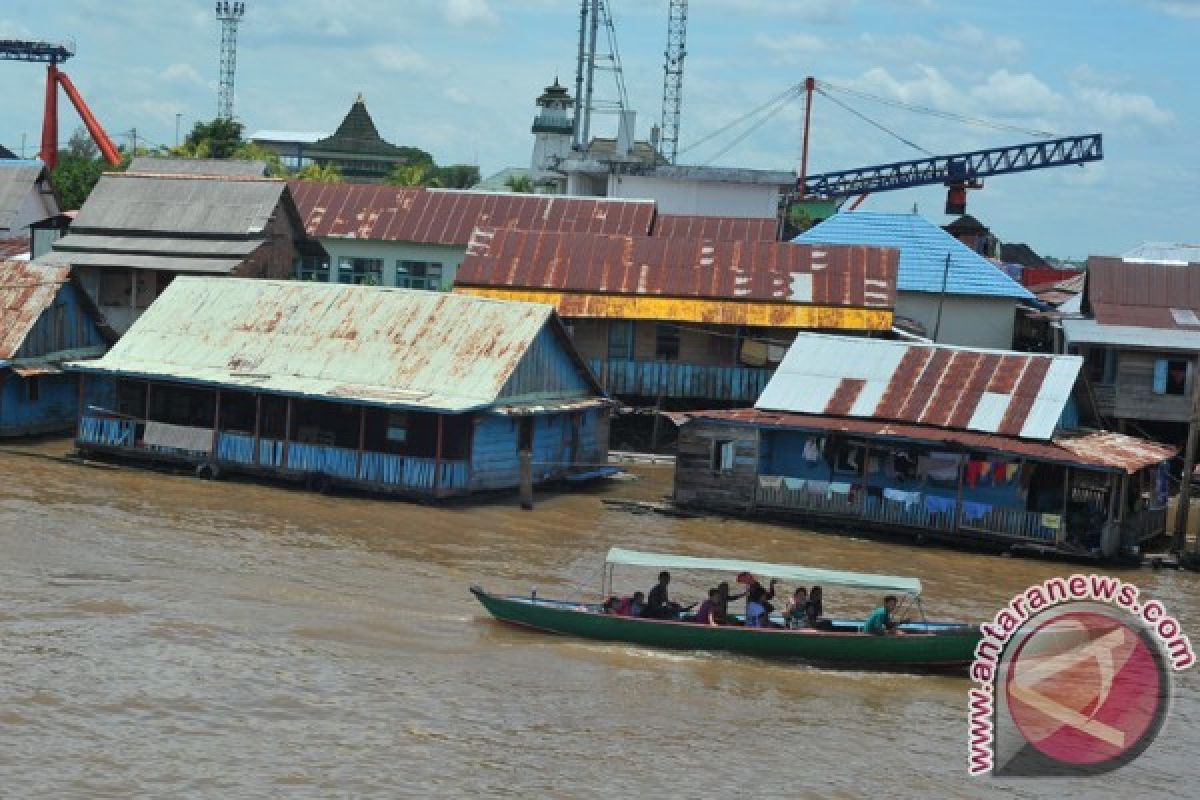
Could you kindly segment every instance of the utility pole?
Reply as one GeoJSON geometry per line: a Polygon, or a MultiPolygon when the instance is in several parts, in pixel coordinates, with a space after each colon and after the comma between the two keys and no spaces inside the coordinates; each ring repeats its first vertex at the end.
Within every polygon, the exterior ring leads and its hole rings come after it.
{"type": "Polygon", "coordinates": [[[933,340],[936,344],[940,331],[940,326],[944,302],[946,294],[948,282],[948,276],[951,264],[951,254],[947,251],[945,262],[941,291],[939,296],[937,312],[933,334],[933,340]]]}
{"type": "MultiPolygon", "coordinates": [[[[1180,554],[1185,553],[1188,521],[1190,509],[1191,479],[1195,464],[1195,455],[1198,436],[1200,436],[1200,373],[1194,362],[1192,373],[1192,399],[1184,457],[1183,473],[1177,500],[1173,549],[1180,554]]],[[[1200,554],[1200,538],[1198,536],[1195,553],[1200,554]]]]}
{"type": "Polygon", "coordinates": [[[180,136],[181,112],[177,112],[175,115],[175,147],[179,148],[180,142],[180,136]]]}

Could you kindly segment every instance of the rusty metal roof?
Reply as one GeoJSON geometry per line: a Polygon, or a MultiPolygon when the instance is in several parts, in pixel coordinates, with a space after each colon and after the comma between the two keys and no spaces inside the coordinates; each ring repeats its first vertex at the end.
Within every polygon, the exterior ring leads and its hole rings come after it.
{"type": "Polygon", "coordinates": [[[475,232],[455,279],[456,285],[540,289],[593,293],[685,297],[891,309],[895,305],[897,250],[854,246],[813,246],[774,242],[723,242],[706,240],[480,229],[475,232]]]}
{"type": "Polygon", "coordinates": [[[749,409],[728,411],[677,412],[671,416],[675,420],[695,418],[770,428],[784,428],[835,432],[927,443],[937,446],[956,446],[974,451],[1005,453],[1038,460],[1111,471],[1123,471],[1131,474],[1144,467],[1161,463],[1177,454],[1177,448],[1112,432],[1090,432],[1061,434],[1050,441],[1029,441],[1014,437],[878,420],[871,420],[749,409]]]}
{"type": "Polygon", "coordinates": [[[70,267],[46,265],[15,260],[1,260],[0,265],[0,359],[13,359],[21,348],[29,332],[42,314],[53,302],[62,285],[69,280],[70,267]]]}
{"type": "Polygon", "coordinates": [[[580,232],[648,235],[656,209],[653,201],[429,189],[360,184],[293,181],[289,184],[309,236],[337,237],[466,246],[476,226],[580,232]]]}
{"type": "Polygon", "coordinates": [[[712,216],[674,215],[659,214],[654,224],[653,235],[664,238],[707,239],[722,241],[778,241],[778,223],[777,219],[744,218],[712,216]]]}
{"type": "Polygon", "coordinates": [[[31,239],[28,235],[9,238],[0,238],[0,259],[6,259],[28,254],[31,252],[31,239]]]}
{"type": "Polygon", "coordinates": [[[855,417],[913,423],[949,429],[964,429],[1032,439],[1050,439],[1073,389],[1082,361],[1081,357],[1020,353],[884,340],[800,333],[755,405],[762,410],[855,417]]]}
{"type": "Polygon", "coordinates": [[[1085,312],[1089,311],[1099,324],[1193,331],[1200,330],[1200,321],[1191,322],[1192,316],[1187,314],[1174,314],[1174,310],[1200,315],[1200,269],[1195,265],[1152,263],[1105,257],[1090,257],[1088,261],[1087,277],[1083,303],[1085,312]]]}
{"type": "Polygon", "coordinates": [[[78,371],[128,375],[294,395],[344,399],[371,405],[456,412],[492,406],[535,338],[555,316],[551,306],[489,300],[438,292],[291,281],[179,276],[101,360],[71,364],[78,371]]]}

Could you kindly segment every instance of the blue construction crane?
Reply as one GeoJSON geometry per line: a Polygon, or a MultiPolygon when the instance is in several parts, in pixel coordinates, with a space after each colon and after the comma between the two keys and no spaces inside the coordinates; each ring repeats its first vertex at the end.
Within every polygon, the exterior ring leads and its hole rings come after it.
{"type": "Polygon", "coordinates": [[[806,176],[797,183],[797,190],[804,199],[847,197],[921,186],[943,184],[949,188],[946,207],[946,214],[965,214],[967,189],[982,188],[981,179],[993,176],[1098,161],[1103,158],[1102,134],[1090,134],[1037,141],[1025,144],[931,157],[806,176]]]}

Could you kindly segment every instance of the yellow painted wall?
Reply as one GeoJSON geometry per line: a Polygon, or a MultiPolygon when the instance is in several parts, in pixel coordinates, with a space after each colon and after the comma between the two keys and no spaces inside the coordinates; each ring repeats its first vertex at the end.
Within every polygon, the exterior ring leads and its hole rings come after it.
{"type": "Polygon", "coordinates": [[[485,287],[455,287],[454,292],[496,299],[552,304],[563,318],[596,318],[650,320],[812,329],[863,330],[878,331],[891,329],[893,312],[889,309],[866,309],[780,303],[756,302],[649,296],[606,295],[485,287]]]}

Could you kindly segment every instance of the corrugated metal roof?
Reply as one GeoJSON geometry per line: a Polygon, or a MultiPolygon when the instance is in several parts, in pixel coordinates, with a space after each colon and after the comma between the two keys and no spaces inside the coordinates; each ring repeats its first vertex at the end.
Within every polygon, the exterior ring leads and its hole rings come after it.
{"type": "Polygon", "coordinates": [[[476,226],[579,232],[649,234],[655,211],[653,200],[627,200],[453,190],[440,190],[360,184],[291,181],[292,192],[309,236],[338,237],[466,246],[476,226]]]}
{"type": "Polygon", "coordinates": [[[1032,442],[1013,437],[954,430],[878,420],[867,420],[793,413],[739,409],[730,411],[678,412],[671,417],[708,419],[762,427],[836,432],[928,443],[936,446],[953,445],[977,451],[1012,454],[1038,460],[1111,471],[1123,471],[1131,474],[1142,468],[1160,463],[1174,456],[1178,449],[1151,441],[1109,432],[1061,434],[1049,442],[1032,442]]]}
{"type": "Polygon", "coordinates": [[[1123,259],[1180,264],[1190,263],[1195,264],[1200,264],[1200,244],[1182,243],[1145,242],[1122,255],[1123,259]]]}
{"type": "Polygon", "coordinates": [[[1181,324],[1179,315],[1172,314],[1172,309],[1200,311],[1200,266],[1135,262],[1115,258],[1091,257],[1088,261],[1087,279],[1084,291],[1083,306],[1100,324],[1191,331],[1200,329],[1196,324],[1181,324]]]}
{"type": "Polygon", "coordinates": [[[0,259],[6,259],[29,254],[31,250],[31,238],[27,236],[0,239],[0,259]]]}
{"type": "Polygon", "coordinates": [[[438,292],[301,282],[182,276],[176,279],[102,360],[71,365],[80,371],[128,374],[290,394],[349,399],[368,404],[456,412],[487,407],[494,403],[517,364],[554,313],[550,306],[493,301],[438,292]]]}
{"type": "Polygon", "coordinates": [[[0,232],[8,232],[24,206],[29,195],[35,188],[45,168],[41,163],[24,161],[8,162],[0,160],[0,232]]]}
{"type": "MultiPolygon", "coordinates": [[[[1106,325],[1090,319],[1063,319],[1062,324],[1066,344],[1095,344],[1169,350],[1200,351],[1200,330],[1168,329],[1119,325],[1106,325]]],[[[1068,304],[1064,302],[1059,311],[1065,311],[1068,304]]]]}
{"type": "Polygon", "coordinates": [[[248,239],[210,239],[151,236],[112,236],[73,232],[55,242],[54,249],[64,254],[72,252],[134,254],[177,256],[212,257],[232,256],[245,257],[264,244],[262,238],[248,239]]]}
{"type": "Polygon", "coordinates": [[[260,142],[264,141],[309,144],[330,136],[331,132],[314,132],[271,130],[258,130],[247,138],[251,141],[260,142]]]}
{"type": "Polygon", "coordinates": [[[799,236],[792,241],[809,244],[818,243],[894,247],[900,250],[898,289],[904,291],[941,293],[945,278],[946,292],[953,295],[990,296],[1032,301],[1032,294],[986,259],[963,244],[938,226],[918,215],[874,212],[848,212],[835,214],[799,236]],[[951,260],[948,273],[946,269],[947,254],[951,260]]]}
{"type": "Polygon", "coordinates": [[[176,256],[165,253],[149,255],[106,252],[87,252],[61,251],[57,249],[40,257],[36,261],[54,264],[67,263],[76,267],[106,267],[163,271],[187,274],[232,274],[245,259],[238,257],[210,257],[176,256]]]}
{"type": "Polygon", "coordinates": [[[707,239],[722,241],[777,241],[778,223],[776,219],[764,219],[711,216],[673,215],[659,214],[655,221],[653,231],[653,236],[666,238],[707,239]]]}
{"type": "Polygon", "coordinates": [[[499,230],[477,229],[456,277],[456,285],[548,289],[593,293],[687,297],[890,309],[895,303],[896,251],[879,248],[807,246],[776,242],[724,242],[708,240],[499,230]]]}
{"type": "Polygon", "coordinates": [[[951,429],[963,429],[1043,440],[1051,438],[1071,393],[1083,360],[1078,356],[1058,356],[800,333],[756,403],[757,409],[900,421],[951,429]]]}
{"type": "Polygon", "coordinates": [[[267,162],[262,160],[177,158],[146,156],[139,156],[132,159],[126,173],[174,175],[214,176],[263,177],[267,175],[267,162]]]}
{"type": "Polygon", "coordinates": [[[252,179],[241,177],[170,176],[118,173],[105,173],[85,202],[72,226],[72,233],[105,232],[112,234],[120,231],[147,234],[219,234],[242,237],[262,233],[288,185],[284,181],[264,178],[252,179]]]}
{"type": "Polygon", "coordinates": [[[2,260],[0,264],[0,359],[13,359],[24,343],[27,335],[43,312],[52,304],[60,288],[69,278],[70,268],[65,266],[54,266],[14,260],[2,260]]]}

